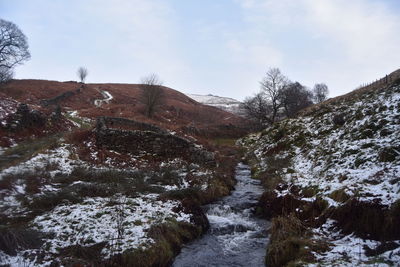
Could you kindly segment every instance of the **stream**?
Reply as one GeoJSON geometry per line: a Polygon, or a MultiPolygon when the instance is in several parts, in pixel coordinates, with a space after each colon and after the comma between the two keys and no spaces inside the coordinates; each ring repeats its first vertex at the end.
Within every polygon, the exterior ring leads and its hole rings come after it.
{"type": "Polygon", "coordinates": [[[210,229],[203,237],[188,244],[184,247],[173,263],[173,267],[216,266],[265,266],[264,261],[268,239],[267,234],[267,230],[269,223],[265,220],[260,219],[253,215],[253,211],[258,199],[261,195],[263,191],[259,181],[251,178],[251,174],[249,166],[239,163],[236,168],[235,175],[237,182],[232,194],[212,204],[204,206],[205,211],[210,223],[210,229]]]}

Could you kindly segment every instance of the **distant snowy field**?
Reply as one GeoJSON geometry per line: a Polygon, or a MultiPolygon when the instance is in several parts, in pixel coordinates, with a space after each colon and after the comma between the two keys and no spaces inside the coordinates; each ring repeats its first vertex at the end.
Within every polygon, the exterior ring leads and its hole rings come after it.
{"type": "Polygon", "coordinates": [[[241,102],[237,100],[232,98],[216,96],[209,94],[209,95],[187,94],[185,94],[189,97],[200,103],[211,106],[216,107],[229,112],[237,115],[241,115],[243,114],[240,109],[240,106],[241,102]]]}

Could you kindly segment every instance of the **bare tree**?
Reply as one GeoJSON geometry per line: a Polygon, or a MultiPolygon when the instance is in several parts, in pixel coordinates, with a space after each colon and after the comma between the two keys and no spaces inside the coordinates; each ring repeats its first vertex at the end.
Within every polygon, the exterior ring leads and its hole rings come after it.
{"type": "Polygon", "coordinates": [[[247,118],[252,121],[256,124],[256,128],[261,128],[267,124],[271,123],[270,119],[270,115],[272,110],[271,106],[268,102],[263,93],[258,93],[253,97],[249,97],[244,100],[240,106],[244,113],[247,118]]]}
{"type": "Polygon", "coordinates": [[[318,83],[320,84],[315,84],[314,88],[313,89],[314,99],[316,103],[318,103],[322,102],[326,100],[329,93],[328,87],[327,85],[323,83],[318,83]]]}
{"type": "Polygon", "coordinates": [[[88,74],[88,70],[84,67],[80,67],[77,72],[77,74],[79,78],[81,83],[84,83],[86,78],[88,74]]]}
{"type": "Polygon", "coordinates": [[[12,79],[13,78],[13,74],[14,74],[12,70],[13,69],[11,69],[4,67],[0,67],[0,84],[3,83],[4,83],[12,79]]]}
{"type": "Polygon", "coordinates": [[[28,48],[28,44],[26,36],[22,32],[14,23],[1,19],[0,20],[0,82],[5,82],[12,78],[13,74],[13,69],[16,65],[21,64],[26,60],[30,59],[30,54],[28,48]]]}
{"type": "Polygon", "coordinates": [[[281,96],[281,102],[284,109],[285,115],[287,117],[293,117],[302,109],[308,106],[313,104],[312,100],[313,96],[312,92],[298,82],[288,84],[282,91],[281,96]]]}
{"type": "Polygon", "coordinates": [[[282,74],[278,68],[270,68],[267,72],[265,76],[260,83],[262,92],[264,93],[267,99],[270,103],[272,110],[270,117],[270,123],[272,124],[276,121],[279,109],[282,107],[281,96],[282,92],[289,83],[288,78],[282,74]]]}
{"type": "Polygon", "coordinates": [[[146,108],[145,112],[147,117],[152,117],[156,111],[158,107],[163,103],[164,97],[162,86],[162,82],[156,74],[151,74],[147,76],[143,78],[142,78],[140,87],[141,91],[141,99],[146,108]]]}

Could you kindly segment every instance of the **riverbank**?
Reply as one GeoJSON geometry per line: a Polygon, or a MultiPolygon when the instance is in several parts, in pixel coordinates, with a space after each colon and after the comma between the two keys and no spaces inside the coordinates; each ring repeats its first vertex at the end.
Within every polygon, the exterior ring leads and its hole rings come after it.
{"type": "Polygon", "coordinates": [[[265,191],[259,203],[259,211],[265,218],[272,219],[271,241],[266,253],[267,266],[286,266],[293,264],[331,266],[395,266],[400,260],[400,232],[397,224],[400,220],[400,185],[399,181],[400,165],[400,128],[399,113],[400,87],[398,83],[372,91],[361,92],[350,97],[328,102],[300,117],[281,121],[257,134],[251,135],[241,140],[240,144],[247,150],[246,156],[255,177],[262,181],[265,191]]]}
{"type": "Polygon", "coordinates": [[[1,264],[20,265],[34,264],[38,266],[71,264],[121,266],[168,266],[184,244],[199,237],[208,229],[209,223],[200,206],[209,203],[229,194],[235,184],[234,173],[237,157],[233,153],[218,152],[216,159],[218,166],[212,167],[205,165],[195,164],[179,158],[157,161],[153,155],[145,153],[139,156],[111,151],[99,150],[93,143],[91,137],[92,133],[88,131],[79,136],[81,147],[74,146],[76,137],[57,140],[53,144],[14,166],[3,169],[0,175],[0,196],[3,200],[0,206],[0,260],[1,264]],[[106,160],[100,160],[103,153],[107,153],[106,160]]]}

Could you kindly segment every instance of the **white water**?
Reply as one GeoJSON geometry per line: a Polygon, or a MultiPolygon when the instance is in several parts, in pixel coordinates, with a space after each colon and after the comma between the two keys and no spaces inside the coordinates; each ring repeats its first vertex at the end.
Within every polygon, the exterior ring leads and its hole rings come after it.
{"type": "Polygon", "coordinates": [[[251,179],[251,173],[248,166],[241,163],[237,165],[235,176],[238,182],[232,194],[215,203],[205,206],[207,216],[210,222],[210,229],[202,238],[191,243],[184,247],[175,260],[173,266],[178,267],[211,266],[265,266],[264,261],[268,239],[266,230],[268,226],[267,221],[256,218],[253,214],[254,208],[263,191],[258,180],[251,179]]]}

